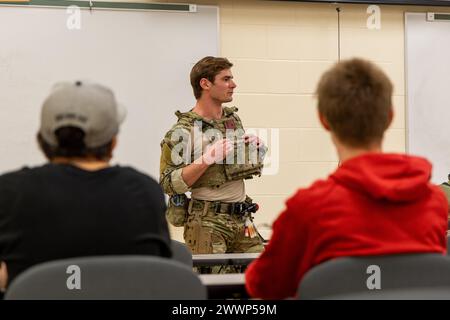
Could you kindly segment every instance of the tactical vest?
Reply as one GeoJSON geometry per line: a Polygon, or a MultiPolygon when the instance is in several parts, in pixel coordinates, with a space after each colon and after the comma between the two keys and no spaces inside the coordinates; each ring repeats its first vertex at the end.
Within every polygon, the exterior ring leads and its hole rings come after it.
{"type": "MultiPolygon", "coordinates": [[[[226,182],[236,180],[249,179],[256,175],[260,177],[263,166],[263,161],[262,157],[255,157],[257,151],[251,149],[249,145],[235,140],[234,159],[231,164],[226,163],[226,158],[223,164],[215,164],[210,165],[203,175],[192,185],[192,189],[203,187],[218,187],[226,182]]],[[[221,132],[222,138],[226,138],[227,130],[240,130],[243,134],[243,127],[239,118],[235,113],[238,109],[235,107],[229,108],[224,106],[224,115],[221,120],[206,121],[198,115],[192,112],[182,113],[178,111],[176,113],[178,120],[178,125],[184,128],[192,128],[197,120],[201,123],[202,132],[204,133],[211,129],[215,129],[221,132]]],[[[221,137],[211,137],[210,142],[221,137]]],[[[191,161],[194,161],[194,154],[192,154],[191,161]]]]}

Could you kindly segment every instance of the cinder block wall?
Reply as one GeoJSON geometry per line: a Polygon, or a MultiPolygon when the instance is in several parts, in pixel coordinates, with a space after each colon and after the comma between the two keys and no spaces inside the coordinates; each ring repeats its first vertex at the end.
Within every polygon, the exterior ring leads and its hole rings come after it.
{"type": "MultiPolygon", "coordinates": [[[[201,4],[218,5],[220,9],[220,33],[221,55],[229,58],[236,65],[233,69],[238,87],[233,104],[239,108],[239,113],[247,128],[279,128],[280,162],[278,174],[252,180],[247,183],[248,194],[261,205],[261,209],[256,215],[256,224],[261,228],[268,227],[283,209],[285,200],[300,187],[305,187],[318,178],[324,178],[337,167],[337,158],[328,135],[321,127],[317,119],[314,92],[320,75],[338,59],[338,29],[336,5],[270,1],[242,0],[211,0],[193,1],[177,0],[156,2],[184,2],[201,4]]],[[[394,104],[395,114],[394,122],[387,132],[385,139],[385,152],[405,152],[404,11],[445,11],[445,8],[433,8],[402,6],[381,6],[381,30],[371,30],[367,29],[367,5],[341,5],[341,25],[340,40],[341,58],[362,57],[376,62],[387,72],[395,86],[394,104]]],[[[171,228],[172,237],[182,240],[182,228],[171,228]]]]}

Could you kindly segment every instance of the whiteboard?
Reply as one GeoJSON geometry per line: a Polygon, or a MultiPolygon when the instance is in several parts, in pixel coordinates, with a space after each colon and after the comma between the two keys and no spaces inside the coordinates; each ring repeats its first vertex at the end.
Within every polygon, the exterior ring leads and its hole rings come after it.
{"type": "Polygon", "coordinates": [[[81,29],[67,29],[67,21],[70,15],[65,8],[0,6],[0,120],[0,172],[10,171],[26,165],[41,165],[45,160],[38,148],[36,141],[41,105],[54,83],[62,80],[72,81],[77,79],[96,81],[113,89],[117,100],[127,108],[128,114],[119,134],[117,148],[113,158],[115,163],[132,166],[157,178],[159,170],[160,142],[164,134],[176,120],[175,110],[188,110],[195,102],[189,80],[189,73],[194,63],[205,55],[218,55],[218,8],[211,6],[197,6],[197,12],[174,12],[115,10],[81,10],[81,29]]]}
{"type": "Polygon", "coordinates": [[[407,149],[409,153],[426,157],[433,164],[432,181],[436,183],[441,183],[447,180],[447,176],[450,172],[450,21],[439,21],[427,22],[425,13],[406,13],[405,17],[406,73],[407,99],[407,149]]]}

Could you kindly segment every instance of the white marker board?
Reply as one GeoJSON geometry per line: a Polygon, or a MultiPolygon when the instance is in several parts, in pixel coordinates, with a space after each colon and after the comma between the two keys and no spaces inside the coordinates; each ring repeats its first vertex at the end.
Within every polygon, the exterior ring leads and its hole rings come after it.
{"type": "Polygon", "coordinates": [[[447,176],[450,172],[450,21],[427,21],[427,13],[407,13],[405,17],[405,40],[407,95],[407,152],[413,154],[423,156],[430,160],[433,165],[432,182],[441,183],[447,180],[447,176]]]}
{"type": "Polygon", "coordinates": [[[160,142],[164,133],[176,120],[174,113],[177,109],[186,110],[195,103],[189,80],[189,72],[195,62],[205,55],[218,55],[218,8],[213,6],[197,6],[197,12],[172,12],[106,9],[81,10],[81,29],[68,30],[67,22],[70,15],[65,8],[13,6],[0,6],[0,162],[0,172],[10,171],[25,165],[38,165],[45,161],[36,144],[36,134],[39,127],[40,106],[54,83],[63,80],[89,80],[101,83],[113,89],[119,102],[127,107],[128,115],[119,135],[119,142],[113,162],[135,167],[157,178],[159,169],[160,142]]]}

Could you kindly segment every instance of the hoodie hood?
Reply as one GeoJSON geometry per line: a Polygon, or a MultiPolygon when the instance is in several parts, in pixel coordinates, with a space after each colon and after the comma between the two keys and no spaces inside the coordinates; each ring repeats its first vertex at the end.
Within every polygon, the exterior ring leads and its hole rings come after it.
{"type": "Polygon", "coordinates": [[[429,183],[432,165],[424,158],[395,154],[369,153],[345,161],[331,177],[338,183],[359,192],[363,192],[377,200],[387,200],[393,202],[407,202],[414,201],[426,195],[429,191],[429,183]]]}

